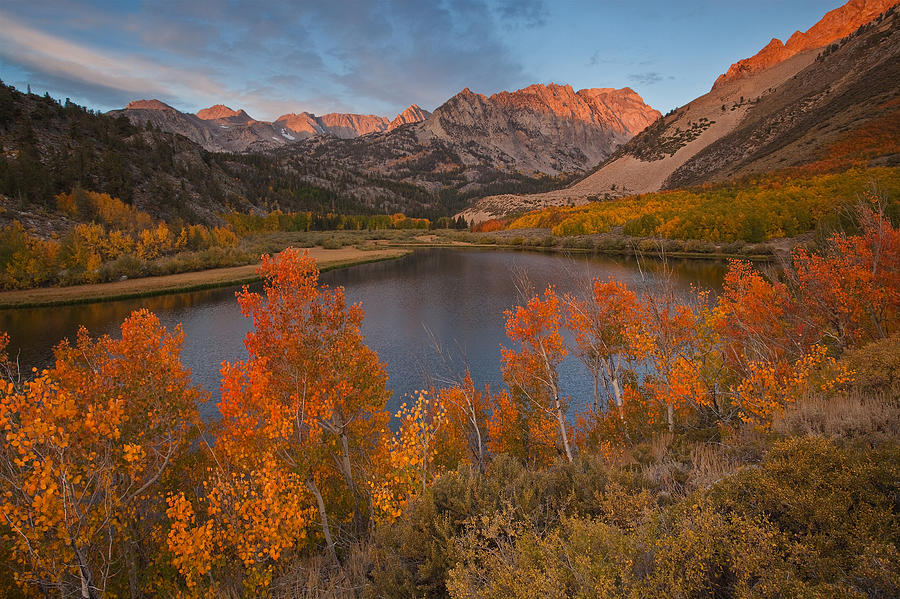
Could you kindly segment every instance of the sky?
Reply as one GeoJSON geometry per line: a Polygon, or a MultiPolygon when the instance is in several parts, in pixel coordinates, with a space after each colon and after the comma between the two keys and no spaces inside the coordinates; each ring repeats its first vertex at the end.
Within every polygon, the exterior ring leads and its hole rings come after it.
{"type": "Polygon", "coordinates": [[[352,112],[392,116],[413,103],[431,111],[465,87],[482,94],[518,89],[534,83],[570,84],[574,88],[631,86],[649,104],[664,113],[707,92],[717,76],[733,62],[754,54],[776,36],[784,41],[796,30],[807,30],[828,11],[844,3],[839,0],[757,0],[748,3],[717,0],[379,0],[248,1],[242,0],[0,0],[0,79],[20,89],[63,98],[103,111],[123,107],[131,100],[156,98],[188,113],[218,103],[245,110],[256,119],[269,120],[290,112],[352,112]]]}

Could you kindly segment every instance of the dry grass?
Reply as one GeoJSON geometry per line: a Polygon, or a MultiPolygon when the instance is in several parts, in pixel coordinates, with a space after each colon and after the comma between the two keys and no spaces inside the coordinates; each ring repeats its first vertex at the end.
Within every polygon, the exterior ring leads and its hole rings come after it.
{"type": "Polygon", "coordinates": [[[687,486],[692,489],[707,488],[735,471],[740,465],[729,453],[726,447],[717,443],[702,443],[693,447],[690,452],[690,461],[691,467],[688,473],[687,486]]]}
{"type": "Polygon", "coordinates": [[[872,343],[846,353],[843,360],[854,373],[855,384],[862,389],[872,391],[883,390],[896,396],[900,396],[900,333],[872,343]]]}
{"type": "Polygon", "coordinates": [[[827,437],[852,439],[864,437],[872,442],[895,440],[900,436],[900,399],[897,395],[884,391],[866,392],[856,388],[836,395],[814,397],[799,403],[787,410],[783,417],[776,420],[773,424],[773,431],[783,435],[815,435],[827,437]]]}
{"type": "Polygon", "coordinates": [[[369,583],[367,576],[373,564],[371,548],[368,544],[354,544],[340,566],[336,568],[324,555],[317,555],[302,561],[298,560],[287,564],[277,574],[272,583],[271,594],[272,598],[299,599],[356,599],[369,583]]]}

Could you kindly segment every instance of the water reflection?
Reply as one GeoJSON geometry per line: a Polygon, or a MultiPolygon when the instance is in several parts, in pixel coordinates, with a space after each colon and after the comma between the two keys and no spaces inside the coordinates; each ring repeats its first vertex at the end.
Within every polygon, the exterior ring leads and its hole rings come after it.
{"type": "MultiPolygon", "coordinates": [[[[640,292],[652,292],[660,281],[663,266],[657,262],[637,263],[632,258],[488,250],[431,249],[418,251],[401,259],[357,266],[323,273],[322,283],[344,287],[349,302],[361,302],[366,313],[363,329],[367,342],[386,364],[393,392],[392,410],[405,394],[463,371],[467,364],[477,385],[500,385],[500,344],[505,342],[503,311],[518,303],[517,281],[525,276],[536,290],[553,283],[561,293],[582,294],[592,278],[614,276],[640,292]]],[[[235,287],[156,297],[63,307],[0,310],[0,329],[10,333],[10,350],[24,366],[45,366],[52,360],[52,347],[62,338],[73,337],[82,324],[94,335],[116,334],[121,321],[134,310],[145,307],[155,312],[167,327],[181,323],[185,333],[183,360],[193,373],[195,381],[205,386],[214,396],[218,395],[220,363],[247,357],[242,341],[251,324],[242,316],[234,299],[235,287]]],[[[692,285],[717,290],[726,269],[721,262],[681,260],[669,262],[676,288],[687,294],[692,285]]],[[[562,389],[579,403],[590,396],[590,384],[580,363],[570,357],[561,368],[562,389]]],[[[213,404],[201,407],[205,418],[217,416],[213,404]]]]}

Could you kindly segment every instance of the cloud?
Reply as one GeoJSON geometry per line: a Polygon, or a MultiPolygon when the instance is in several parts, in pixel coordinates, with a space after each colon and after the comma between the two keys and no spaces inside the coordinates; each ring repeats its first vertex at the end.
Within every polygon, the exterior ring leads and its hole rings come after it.
{"type": "Polygon", "coordinates": [[[220,96],[228,91],[225,87],[203,72],[165,66],[139,57],[113,56],[45,33],[26,26],[7,14],[0,13],[0,18],[4,23],[4,35],[0,40],[0,57],[48,80],[85,90],[96,87],[99,92],[98,97],[147,95],[172,98],[189,93],[202,97],[211,98],[220,96]]]}
{"type": "Polygon", "coordinates": [[[502,30],[509,25],[535,27],[542,25],[547,13],[541,1],[447,0],[441,4],[411,0],[301,2],[258,3],[247,0],[147,0],[138,4],[105,0],[46,0],[55,4],[53,18],[41,7],[24,4],[16,7],[15,16],[0,14],[5,36],[0,41],[0,62],[27,72],[32,86],[105,107],[117,107],[134,98],[157,97],[176,106],[196,108],[219,102],[242,107],[258,118],[273,118],[285,112],[350,110],[391,114],[414,102],[432,109],[465,86],[488,93],[523,85],[531,81],[504,42],[502,30]]]}
{"type": "MultiPolygon", "coordinates": [[[[650,59],[636,60],[633,58],[627,58],[620,55],[606,56],[602,55],[600,50],[596,50],[588,59],[587,66],[594,67],[601,65],[609,65],[632,66],[643,67],[653,65],[658,62],[656,58],[650,59]]],[[[631,75],[634,77],[639,75],[631,75]]]]}
{"type": "Polygon", "coordinates": [[[605,57],[601,56],[600,50],[596,50],[590,57],[587,63],[589,67],[594,67],[598,66],[602,64],[618,64],[622,62],[622,61],[615,59],[605,57]]]}
{"type": "Polygon", "coordinates": [[[369,14],[367,18],[347,20],[331,11],[318,13],[314,17],[337,43],[333,55],[339,60],[341,68],[334,76],[334,81],[344,89],[348,95],[370,97],[395,106],[415,102],[427,107],[434,107],[466,86],[481,91],[493,91],[521,84],[527,79],[520,64],[512,58],[507,48],[499,41],[489,6],[477,0],[451,0],[444,4],[400,1],[390,2],[391,19],[379,22],[379,15],[369,14]],[[380,33],[375,35],[369,32],[374,28],[380,33]]]}
{"type": "Polygon", "coordinates": [[[667,76],[661,73],[654,71],[649,71],[647,72],[637,73],[629,75],[629,79],[640,85],[644,85],[647,86],[657,84],[666,80],[674,80],[675,76],[667,76]]]}

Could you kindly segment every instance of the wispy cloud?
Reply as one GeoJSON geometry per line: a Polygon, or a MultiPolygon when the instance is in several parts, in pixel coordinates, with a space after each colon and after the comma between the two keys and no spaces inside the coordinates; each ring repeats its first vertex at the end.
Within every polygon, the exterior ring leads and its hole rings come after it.
{"type": "Polygon", "coordinates": [[[352,1],[259,3],[248,0],[205,0],[198,2],[163,0],[105,5],[105,0],[47,0],[56,3],[54,20],[44,10],[24,4],[11,13],[0,14],[4,34],[0,40],[0,62],[28,72],[30,83],[62,94],[78,96],[97,106],[116,107],[138,97],[157,97],[180,107],[196,108],[219,102],[243,107],[258,118],[272,118],[285,112],[347,110],[389,114],[414,102],[432,109],[465,86],[488,92],[529,83],[522,66],[511,54],[499,32],[510,22],[527,27],[539,26],[547,14],[542,1],[450,0],[440,3],[400,0],[366,3],[352,1]]]}
{"type": "Polygon", "coordinates": [[[209,100],[234,93],[225,86],[203,71],[166,66],[137,56],[116,56],[30,28],[7,14],[0,12],[0,18],[4,23],[4,36],[0,38],[0,56],[53,82],[80,90],[98,89],[99,95],[117,97],[122,99],[149,96],[172,100],[188,95],[209,100]]]}
{"type": "Polygon", "coordinates": [[[666,80],[675,80],[674,76],[668,76],[655,71],[630,74],[628,79],[638,84],[647,86],[657,84],[666,80]]]}

